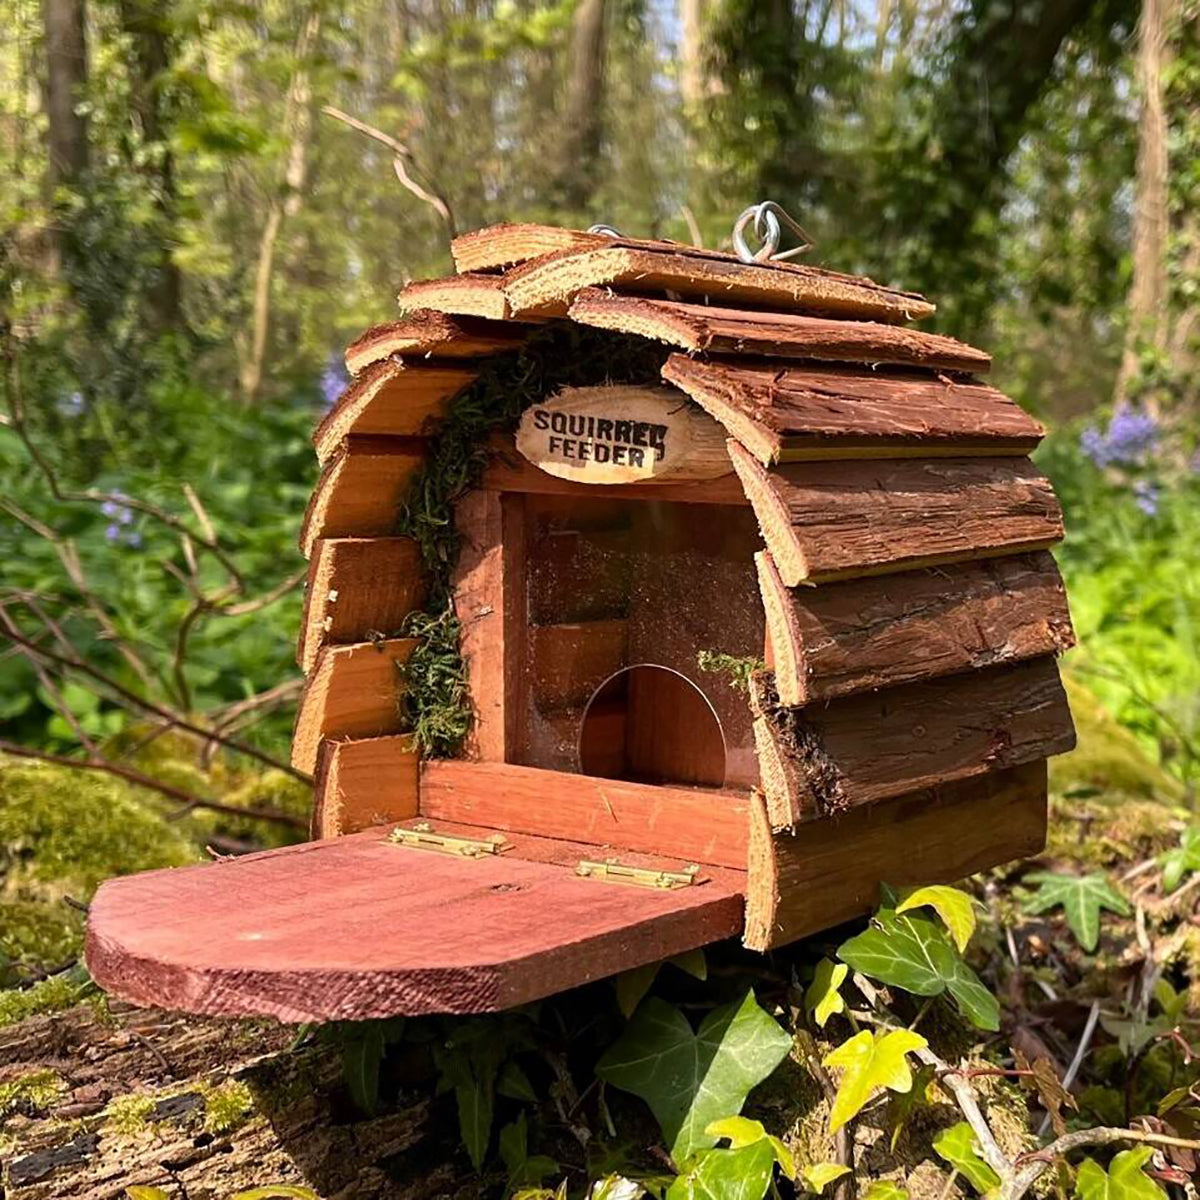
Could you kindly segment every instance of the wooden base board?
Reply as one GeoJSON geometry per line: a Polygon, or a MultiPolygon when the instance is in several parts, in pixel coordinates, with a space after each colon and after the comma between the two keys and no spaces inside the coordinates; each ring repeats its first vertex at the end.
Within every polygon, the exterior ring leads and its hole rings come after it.
{"type": "MultiPolygon", "coordinates": [[[[285,1021],[361,1020],[403,1014],[494,1012],[730,937],[741,932],[745,873],[705,868],[700,883],[677,889],[639,887],[578,877],[573,867],[593,851],[589,846],[512,835],[510,852],[471,859],[388,844],[386,828],[220,862],[120,878],[103,883],[91,904],[86,950],[88,969],[105,990],[135,1003],[219,1016],[269,1015],[285,1021]]],[[[678,871],[684,863],[623,855],[630,864],[678,871]]],[[[479,831],[447,826],[437,831],[479,836],[479,831]]]]}
{"type": "Polygon", "coordinates": [[[878,903],[880,883],[898,886],[953,882],[991,866],[1039,853],[1045,844],[1047,817],[1047,767],[1042,761],[921,792],[804,825],[794,833],[773,833],[764,800],[755,795],[751,817],[750,873],[744,941],[748,948],[762,950],[783,945],[867,913],[878,903]]]}

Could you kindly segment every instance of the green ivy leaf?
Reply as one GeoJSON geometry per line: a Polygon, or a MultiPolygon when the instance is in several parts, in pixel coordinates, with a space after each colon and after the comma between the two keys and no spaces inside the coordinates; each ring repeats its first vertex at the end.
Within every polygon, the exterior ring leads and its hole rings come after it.
{"type": "Polygon", "coordinates": [[[906,1056],[908,1052],[928,1046],[925,1037],[908,1030],[896,1030],[880,1034],[864,1030],[831,1052],[823,1061],[824,1065],[844,1068],[830,1115],[830,1133],[835,1132],[862,1109],[878,1088],[884,1088],[897,1092],[906,1092],[912,1087],[912,1075],[906,1056]]]}
{"type": "Polygon", "coordinates": [[[707,959],[702,947],[673,956],[668,961],[671,965],[701,981],[707,980],[707,959]]]}
{"type": "Polygon", "coordinates": [[[383,1033],[376,1022],[367,1022],[362,1025],[353,1027],[342,1047],[342,1059],[343,1073],[351,1098],[356,1107],[366,1115],[374,1115],[378,1106],[380,1066],[384,1051],[383,1033]]]}
{"type": "Polygon", "coordinates": [[[800,1175],[810,1191],[818,1195],[822,1194],[826,1186],[849,1172],[850,1168],[841,1164],[829,1162],[822,1162],[805,1166],[800,1169],[800,1175]]]}
{"type": "Polygon", "coordinates": [[[871,928],[840,946],[837,954],[850,967],[882,982],[922,996],[936,996],[948,990],[963,1013],[978,1028],[995,1032],[999,1027],[999,1002],[962,958],[941,927],[926,917],[908,914],[898,915],[893,909],[879,909],[871,928]]]}
{"type": "Polygon", "coordinates": [[[929,1104],[929,1088],[935,1077],[935,1069],[929,1065],[923,1065],[915,1072],[913,1087],[906,1093],[897,1093],[890,1098],[888,1109],[888,1122],[891,1129],[889,1143],[891,1153],[895,1153],[898,1142],[909,1119],[914,1111],[921,1106],[929,1104]]]}
{"type": "Polygon", "coordinates": [[[493,1117],[494,1098],[489,1081],[473,1078],[467,1082],[458,1084],[455,1089],[461,1136],[475,1170],[479,1171],[487,1154],[493,1117]]]}
{"type": "Polygon", "coordinates": [[[770,1185],[776,1161],[772,1146],[764,1139],[739,1149],[711,1150],[702,1156],[691,1172],[676,1179],[667,1192],[665,1200],[763,1200],[770,1185]]]}
{"type": "Polygon", "coordinates": [[[631,1018],[638,1006],[649,990],[658,974],[661,963],[654,962],[619,973],[615,980],[615,985],[619,1011],[627,1019],[631,1018]]]}
{"type": "Polygon", "coordinates": [[[939,1132],[933,1139],[932,1144],[934,1151],[955,1169],[982,1195],[1000,1186],[1001,1181],[998,1175],[978,1154],[976,1135],[967,1122],[963,1121],[939,1132]]]}
{"type": "Polygon", "coordinates": [[[163,1189],[151,1186],[141,1185],[130,1185],[125,1189],[128,1200],[169,1200],[168,1193],[163,1189]]]}
{"type": "Polygon", "coordinates": [[[1167,1193],[1142,1170],[1153,1154],[1153,1147],[1140,1146],[1116,1155],[1107,1171],[1092,1159],[1085,1159],[1078,1169],[1074,1194],[1077,1200],[1166,1200],[1167,1193]]]}
{"type": "Polygon", "coordinates": [[[525,1072],[514,1060],[510,1059],[503,1064],[497,1077],[496,1090],[500,1095],[523,1102],[536,1103],[538,1098],[525,1072]]]}
{"type": "Polygon", "coordinates": [[[1094,951],[1098,945],[1100,929],[1100,911],[1105,909],[1124,916],[1130,915],[1132,910],[1126,899],[1112,887],[1107,878],[1101,874],[1078,876],[1041,872],[1036,872],[1026,877],[1027,881],[1040,884],[1039,893],[1025,901],[1025,910],[1032,914],[1040,914],[1058,906],[1063,907],[1068,924],[1081,947],[1088,952],[1094,951]]]}
{"type": "MultiPolygon", "coordinates": [[[[588,1200],[636,1200],[646,1194],[646,1189],[639,1183],[626,1177],[614,1174],[597,1181],[588,1193],[588,1200]]],[[[566,1198],[565,1182],[563,1188],[563,1200],[566,1198]]]]}
{"type": "Polygon", "coordinates": [[[818,1026],[823,1028],[831,1015],[845,1011],[846,1004],[839,990],[850,969],[843,963],[835,963],[824,957],[817,965],[813,980],[806,990],[804,1000],[806,1009],[812,1014],[818,1026]]]}
{"type": "Polygon", "coordinates": [[[793,1042],[788,1034],[757,1004],[752,990],[740,1001],[735,1001],[708,1014],[696,1033],[681,1012],[655,996],[643,1001],[619,1041],[604,1054],[595,1071],[600,1078],[647,1101],[662,1129],[674,1160],[680,1163],[698,1150],[711,1146],[714,1139],[703,1131],[713,1120],[740,1112],[750,1090],[768,1076],[787,1055],[793,1042]]]}
{"type": "Polygon", "coordinates": [[[876,1181],[861,1195],[860,1200],[909,1200],[909,1194],[907,1190],[889,1181],[876,1181]]]}
{"type": "Polygon", "coordinates": [[[964,952],[976,928],[976,912],[973,898],[961,890],[947,886],[928,886],[913,890],[897,905],[895,911],[899,914],[918,907],[928,906],[934,909],[945,925],[960,953],[964,952]]]}
{"type": "Polygon", "coordinates": [[[321,1200],[317,1193],[306,1187],[291,1185],[273,1185],[241,1191],[230,1197],[230,1200],[321,1200]]]}
{"type": "Polygon", "coordinates": [[[734,1116],[710,1123],[704,1132],[715,1138],[728,1140],[732,1149],[739,1149],[765,1139],[770,1143],[775,1153],[776,1160],[785,1175],[790,1179],[796,1179],[796,1167],[794,1156],[782,1140],[769,1134],[761,1123],[741,1116],[734,1116]]]}
{"type": "Polygon", "coordinates": [[[1158,861],[1162,869],[1162,884],[1164,892],[1171,893],[1177,889],[1185,876],[1200,869],[1200,827],[1190,826],[1182,831],[1178,845],[1160,855],[1158,861]]]}

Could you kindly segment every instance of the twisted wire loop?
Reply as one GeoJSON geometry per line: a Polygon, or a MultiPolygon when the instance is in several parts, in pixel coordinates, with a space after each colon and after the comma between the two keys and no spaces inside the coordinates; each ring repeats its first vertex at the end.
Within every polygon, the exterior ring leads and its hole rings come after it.
{"type": "Polygon", "coordinates": [[[750,263],[787,260],[798,256],[813,248],[814,243],[809,234],[777,203],[767,200],[748,207],[738,216],[733,227],[732,238],[734,249],[743,262],[750,263]],[[786,251],[779,251],[782,230],[786,227],[801,243],[786,251]],[[760,245],[757,251],[751,250],[746,239],[746,230],[751,222],[760,245]]]}
{"type": "Polygon", "coordinates": [[[586,231],[590,234],[600,234],[616,238],[624,236],[614,226],[603,223],[598,223],[590,226],[586,231]]]}

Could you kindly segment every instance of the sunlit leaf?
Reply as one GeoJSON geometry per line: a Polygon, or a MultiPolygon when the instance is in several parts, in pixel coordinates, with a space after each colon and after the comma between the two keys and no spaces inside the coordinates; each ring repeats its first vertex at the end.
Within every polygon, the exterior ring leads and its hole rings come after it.
{"type": "Polygon", "coordinates": [[[1182,832],[1177,846],[1159,855],[1158,862],[1162,869],[1162,886],[1165,893],[1174,892],[1180,885],[1184,877],[1200,869],[1200,827],[1188,826],[1182,832]]]}
{"type": "Polygon", "coordinates": [[[823,1028],[831,1015],[845,1011],[846,1004],[839,990],[847,975],[849,968],[843,963],[835,963],[824,957],[817,965],[814,976],[805,993],[805,1007],[811,1013],[818,1026],[823,1028]]]}
{"type": "Polygon", "coordinates": [[[744,1117],[736,1116],[713,1122],[707,1126],[705,1132],[716,1139],[727,1139],[732,1149],[739,1149],[761,1140],[767,1140],[771,1145],[775,1153],[776,1160],[784,1174],[790,1179],[796,1178],[796,1167],[794,1156],[782,1140],[768,1133],[761,1123],[744,1117]]]}
{"type": "Polygon", "coordinates": [[[636,1200],[646,1194],[645,1188],[639,1183],[626,1177],[613,1174],[595,1182],[588,1194],[588,1200],[636,1200]]]}
{"type": "Polygon", "coordinates": [[[915,908],[926,906],[933,908],[945,925],[960,953],[964,952],[976,928],[976,913],[973,898],[961,890],[947,886],[925,886],[912,891],[896,907],[896,913],[903,913],[915,908]]]}
{"type": "Polygon", "coordinates": [[[859,1200],[909,1200],[909,1194],[907,1190],[889,1181],[874,1181],[861,1195],[859,1200]]]}
{"type": "Polygon", "coordinates": [[[241,1191],[231,1196],[228,1200],[322,1200],[316,1192],[306,1187],[291,1185],[270,1185],[241,1191]]]}
{"type": "Polygon", "coordinates": [[[672,1156],[678,1164],[696,1151],[712,1145],[714,1139],[703,1131],[714,1120],[740,1112],[750,1090],[768,1076],[787,1057],[793,1039],[758,1005],[753,992],[708,1014],[695,1032],[682,1012],[654,996],[642,1002],[619,1041],[605,1053],[595,1069],[600,1079],[646,1100],[663,1130],[672,1156]]]}
{"type": "Polygon", "coordinates": [[[864,1030],[828,1054],[823,1061],[824,1065],[844,1069],[830,1114],[830,1131],[835,1132],[860,1111],[878,1090],[884,1088],[897,1092],[906,1092],[912,1087],[912,1073],[906,1058],[907,1053],[928,1046],[926,1040],[920,1035],[908,1030],[895,1030],[881,1034],[864,1030]]]}
{"type": "Polygon", "coordinates": [[[713,1150],[704,1153],[692,1170],[675,1181],[666,1193],[666,1200],[763,1200],[770,1185],[776,1161],[772,1146],[764,1139],[739,1149],[713,1150]]]}
{"type": "Polygon", "coordinates": [[[977,1138],[967,1121],[963,1121],[941,1131],[931,1140],[934,1151],[961,1174],[981,1194],[1000,1186],[1001,1180],[994,1170],[979,1156],[977,1138]]]}
{"type": "Polygon", "coordinates": [[[826,1186],[830,1183],[849,1173],[850,1168],[844,1165],[830,1162],[824,1162],[807,1165],[801,1168],[799,1174],[810,1191],[818,1195],[822,1194],[826,1186]]]}
{"type": "Polygon", "coordinates": [[[1152,1146],[1139,1146],[1133,1149],[1121,1152],[1114,1157],[1107,1171],[1092,1159],[1085,1159],[1078,1169],[1074,1194],[1077,1200],[1165,1200],[1167,1194],[1157,1183],[1144,1173],[1143,1168],[1154,1153],[1152,1146]]]}
{"type": "Polygon", "coordinates": [[[891,986],[898,987],[917,995],[934,996],[948,990],[964,1015],[979,1028],[993,1032],[999,1028],[999,1002],[962,958],[943,929],[929,918],[909,913],[901,914],[886,908],[879,910],[870,928],[843,944],[837,955],[852,968],[891,986]]]}
{"type": "Polygon", "coordinates": [[[1035,872],[1026,877],[1025,881],[1040,884],[1038,894],[1026,900],[1024,907],[1030,914],[1040,914],[1059,906],[1063,908],[1068,924],[1082,948],[1088,952],[1095,951],[1099,941],[1101,909],[1106,909],[1119,915],[1128,916],[1132,910],[1127,900],[1113,888],[1107,877],[1102,874],[1078,876],[1041,872],[1035,872]]]}
{"type": "Polygon", "coordinates": [[[151,1186],[141,1185],[130,1185],[125,1189],[128,1200],[169,1200],[168,1193],[163,1189],[151,1186]]]}

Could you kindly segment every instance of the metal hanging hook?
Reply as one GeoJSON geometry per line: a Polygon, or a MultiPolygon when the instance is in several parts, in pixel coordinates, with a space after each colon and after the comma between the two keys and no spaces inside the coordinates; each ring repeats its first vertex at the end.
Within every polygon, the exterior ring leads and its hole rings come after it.
{"type": "Polygon", "coordinates": [[[611,225],[603,223],[598,223],[590,226],[586,231],[590,234],[600,234],[616,238],[624,236],[616,228],[611,225]]]}
{"type": "Polygon", "coordinates": [[[814,243],[810,236],[779,204],[768,200],[748,207],[739,215],[734,224],[732,236],[733,246],[739,257],[746,263],[758,263],[787,260],[798,256],[813,248],[814,243]],[[782,231],[785,226],[799,241],[800,245],[780,253],[779,248],[782,231]],[[751,251],[744,233],[752,221],[757,238],[761,243],[758,251],[751,251]]]}

